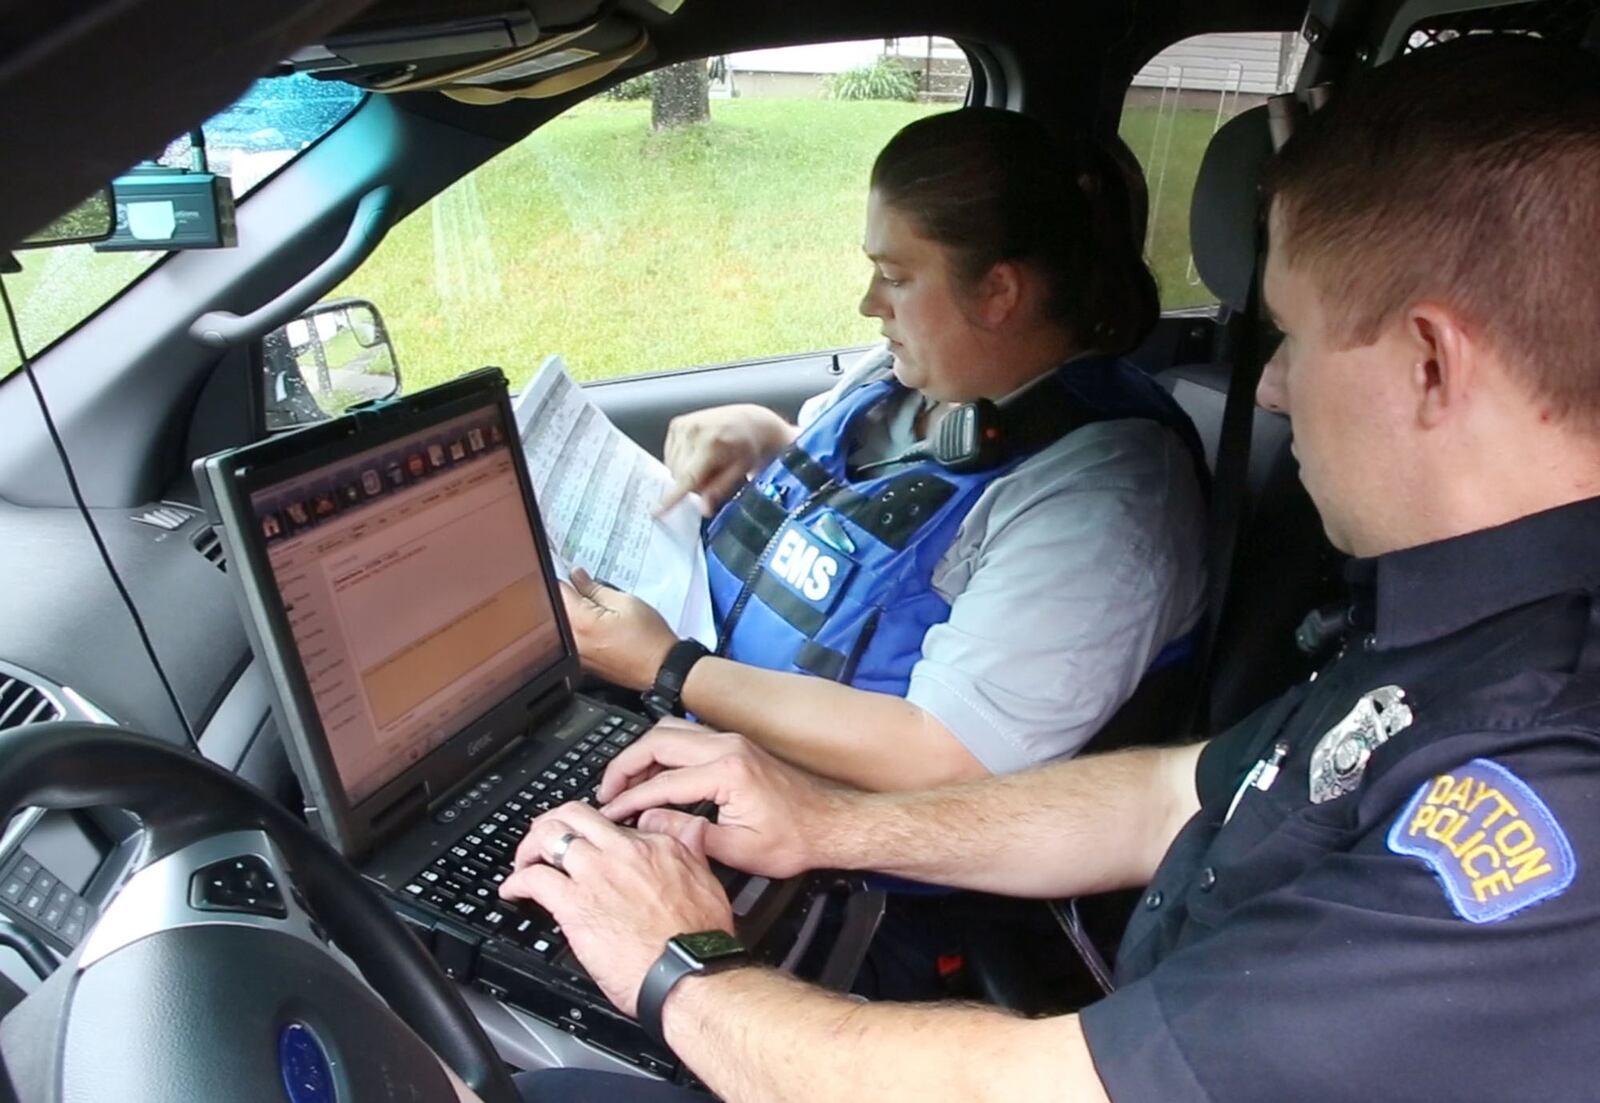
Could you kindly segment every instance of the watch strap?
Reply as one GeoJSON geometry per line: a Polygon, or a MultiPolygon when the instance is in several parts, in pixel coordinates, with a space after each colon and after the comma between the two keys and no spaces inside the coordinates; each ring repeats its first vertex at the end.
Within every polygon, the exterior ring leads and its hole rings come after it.
{"type": "Polygon", "coordinates": [[[685,639],[676,642],[669,651],[658,672],[653,686],[642,695],[643,702],[657,719],[681,714],[681,695],[690,670],[699,660],[710,654],[709,650],[697,640],[685,639]]]}
{"type": "Polygon", "coordinates": [[[709,975],[749,963],[748,955],[742,952],[721,955],[709,961],[702,961],[680,944],[678,938],[673,938],[645,975],[636,1002],[636,1019],[647,1034],[665,1049],[670,1049],[664,1035],[662,1013],[667,997],[681,980],[690,975],[709,975]]]}
{"type": "Polygon", "coordinates": [[[640,1025],[652,1039],[664,1048],[668,1048],[664,1035],[662,1013],[666,997],[684,977],[699,971],[699,963],[688,958],[678,951],[674,944],[670,943],[651,967],[642,983],[637,1000],[637,1017],[640,1025]]]}

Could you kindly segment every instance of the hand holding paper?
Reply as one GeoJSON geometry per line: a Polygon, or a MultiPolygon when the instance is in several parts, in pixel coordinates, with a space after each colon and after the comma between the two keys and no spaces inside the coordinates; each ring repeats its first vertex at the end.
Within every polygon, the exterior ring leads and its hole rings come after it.
{"type": "Polygon", "coordinates": [[[716,645],[697,502],[690,497],[658,511],[674,483],[666,467],[618,430],[568,376],[559,357],[549,357],[514,403],[514,410],[535,493],[563,577],[576,567],[638,598],[659,612],[677,635],[716,645]]]}
{"type": "Polygon", "coordinates": [[[613,684],[640,691],[650,687],[678,636],[656,610],[640,599],[597,582],[581,568],[573,568],[570,582],[561,584],[569,619],[586,669],[613,684]]]}

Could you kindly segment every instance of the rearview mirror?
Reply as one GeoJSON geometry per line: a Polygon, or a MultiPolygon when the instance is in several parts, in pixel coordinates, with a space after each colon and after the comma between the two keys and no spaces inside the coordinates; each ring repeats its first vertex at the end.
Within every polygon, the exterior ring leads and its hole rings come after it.
{"type": "Polygon", "coordinates": [[[336,417],[357,403],[390,398],[400,392],[402,375],[379,308],[365,300],[342,298],[319,303],[284,325],[266,334],[260,341],[265,429],[272,433],[336,417]]]}
{"type": "Polygon", "coordinates": [[[114,203],[109,186],[97,191],[44,227],[31,234],[14,248],[21,249],[40,248],[63,245],[97,242],[108,238],[115,228],[114,203]]]}

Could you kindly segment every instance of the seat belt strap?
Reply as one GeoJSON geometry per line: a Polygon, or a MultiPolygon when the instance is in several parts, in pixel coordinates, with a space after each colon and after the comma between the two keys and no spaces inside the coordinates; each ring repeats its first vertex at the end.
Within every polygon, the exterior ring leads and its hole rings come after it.
{"type": "Polygon", "coordinates": [[[1244,311],[1231,317],[1226,324],[1227,348],[1232,364],[1218,444],[1207,537],[1208,573],[1207,618],[1198,667],[1204,673],[1191,728],[1198,726],[1203,734],[1210,734],[1210,685],[1216,646],[1233,579],[1241,529],[1247,519],[1246,504],[1255,409],[1255,392],[1265,366],[1261,353],[1261,285],[1265,236],[1258,217],[1255,235],[1255,260],[1244,311]]]}

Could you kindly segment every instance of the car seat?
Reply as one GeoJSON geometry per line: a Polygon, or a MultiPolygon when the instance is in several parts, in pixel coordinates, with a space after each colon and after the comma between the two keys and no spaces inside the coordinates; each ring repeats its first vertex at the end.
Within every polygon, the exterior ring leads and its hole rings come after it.
{"type": "MultiPolygon", "coordinates": [[[[1160,712],[1149,703],[1145,684],[1088,747],[1095,751],[1218,733],[1310,672],[1313,659],[1295,646],[1295,629],[1305,614],[1338,596],[1340,557],[1327,542],[1315,509],[1298,478],[1287,417],[1257,408],[1254,412],[1229,580],[1221,608],[1207,610],[1216,626],[1199,709],[1188,725],[1159,729],[1160,712]]],[[[1197,178],[1191,213],[1191,237],[1196,269],[1220,300],[1224,332],[1235,332],[1249,321],[1244,315],[1255,260],[1256,181],[1271,151],[1265,107],[1240,114],[1214,136],[1197,178]]],[[[1041,1014],[1077,1006],[1096,992],[1082,982],[1062,984],[1063,962],[1075,954],[1047,906],[1038,901],[995,901],[989,906],[993,922],[976,925],[962,952],[967,982],[983,1000],[1027,1014],[1041,1014]],[[1017,930],[1031,931],[1038,937],[1017,939],[1017,930]]],[[[1232,359],[1170,368],[1156,375],[1194,422],[1215,473],[1229,388],[1236,375],[1232,359]]],[[[1082,899],[1077,905],[1087,933],[1105,958],[1111,957],[1137,893],[1123,892],[1082,899]]]]}

